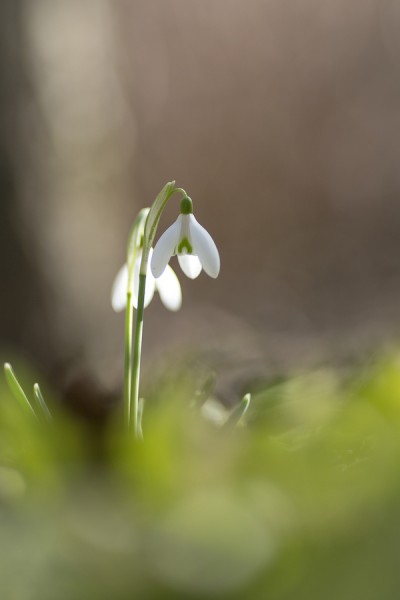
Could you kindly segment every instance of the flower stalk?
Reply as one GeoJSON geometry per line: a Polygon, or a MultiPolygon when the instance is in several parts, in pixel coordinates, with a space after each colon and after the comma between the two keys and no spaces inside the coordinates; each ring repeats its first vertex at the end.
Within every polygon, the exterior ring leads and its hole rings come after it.
{"type": "Polygon", "coordinates": [[[186,275],[191,278],[197,277],[203,269],[210,277],[217,277],[220,267],[219,253],[210,235],[194,218],[192,202],[183,188],[175,188],[175,181],[171,181],[164,186],[149,209],[143,209],[136,219],[129,239],[127,263],[120,271],[113,286],[112,303],[115,310],[120,310],[126,305],[125,336],[124,414],[124,419],[128,430],[133,432],[135,439],[142,439],[141,415],[142,409],[139,400],[140,376],[144,315],[144,309],[150,301],[156,288],[160,294],[161,300],[169,310],[179,310],[181,303],[181,292],[179,282],[168,263],[172,255],[178,255],[179,264],[186,275]],[[161,216],[169,200],[176,193],[181,194],[180,214],[176,222],[161,237],[153,251],[153,244],[161,216]],[[133,307],[137,308],[136,315],[135,331],[133,336],[133,307]],[[146,283],[149,288],[146,294],[146,283]]]}
{"type": "Polygon", "coordinates": [[[136,323],[134,343],[132,378],[133,408],[133,430],[135,438],[137,439],[141,438],[141,429],[139,419],[139,394],[140,372],[142,347],[143,327],[145,289],[146,283],[146,275],[141,274],[140,272],[139,279],[138,306],[136,316],[136,323]]]}
{"type": "Polygon", "coordinates": [[[127,427],[129,430],[130,423],[131,401],[132,370],[132,337],[133,317],[132,296],[132,292],[128,289],[127,294],[127,298],[125,318],[125,352],[124,375],[124,420],[127,427]]]}
{"type": "Polygon", "coordinates": [[[175,188],[175,180],[166,184],[154,201],[152,207],[141,212],[135,222],[128,246],[128,283],[125,330],[125,373],[124,392],[125,420],[128,430],[132,430],[136,439],[142,438],[139,411],[139,391],[143,328],[147,269],[152,245],[163,210],[171,197],[177,191],[185,194],[184,190],[175,188]],[[135,331],[134,339],[132,333],[133,322],[132,299],[132,292],[135,263],[139,249],[141,249],[141,255],[135,331]]]}
{"type": "Polygon", "coordinates": [[[128,278],[126,296],[125,333],[125,352],[124,375],[124,420],[128,429],[130,429],[132,396],[133,367],[133,357],[132,353],[133,349],[132,343],[133,339],[132,333],[133,327],[133,303],[132,294],[134,271],[136,259],[143,235],[145,221],[150,209],[142,209],[138,215],[134,223],[131,233],[129,237],[127,255],[128,278]]]}

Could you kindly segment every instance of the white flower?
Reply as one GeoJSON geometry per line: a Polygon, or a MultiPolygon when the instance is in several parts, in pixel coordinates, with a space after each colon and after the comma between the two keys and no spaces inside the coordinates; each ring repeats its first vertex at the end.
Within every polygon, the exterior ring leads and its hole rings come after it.
{"type": "MultiPolygon", "coordinates": [[[[180,283],[175,273],[169,265],[162,276],[156,281],[149,269],[147,271],[144,307],[147,307],[154,295],[155,289],[159,292],[161,300],[166,308],[172,311],[176,311],[180,309],[182,302],[182,297],[180,283]]],[[[117,312],[124,310],[126,306],[127,298],[128,276],[128,267],[126,263],[119,271],[116,277],[112,288],[111,301],[113,309],[117,312]]],[[[132,305],[137,309],[140,265],[142,256],[142,251],[138,250],[136,261],[135,260],[132,288],[132,305]]],[[[153,251],[151,248],[149,258],[151,259],[153,251]]]]}
{"type": "Polygon", "coordinates": [[[177,255],[179,263],[183,271],[189,278],[194,279],[199,275],[202,269],[212,278],[217,278],[220,268],[220,257],[216,246],[210,235],[197,221],[192,213],[192,202],[187,196],[181,203],[181,212],[174,224],[165,231],[156,244],[151,261],[151,270],[157,281],[163,274],[172,255],[177,255]]]}

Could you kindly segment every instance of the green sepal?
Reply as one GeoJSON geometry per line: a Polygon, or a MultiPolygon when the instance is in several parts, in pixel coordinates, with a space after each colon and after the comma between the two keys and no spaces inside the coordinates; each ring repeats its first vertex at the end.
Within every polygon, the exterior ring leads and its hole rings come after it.
{"type": "Polygon", "coordinates": [[[193,212],[193,204],[191,199],[189,196],[185,196],[181,201],[180,206],[180,213],[185,215],[194,213],[193,212]]]}

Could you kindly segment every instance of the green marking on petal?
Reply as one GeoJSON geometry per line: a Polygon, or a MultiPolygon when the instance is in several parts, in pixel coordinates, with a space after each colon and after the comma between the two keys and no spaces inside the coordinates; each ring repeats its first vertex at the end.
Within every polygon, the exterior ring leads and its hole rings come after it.
{"type": "Polygon", "coordinates": [[[185,236],[180,242],[177,248],[177,252],[175,252],[179,255],[183,254],[191,254],[193,253],[193,249],[188,239],[185,236]]]}

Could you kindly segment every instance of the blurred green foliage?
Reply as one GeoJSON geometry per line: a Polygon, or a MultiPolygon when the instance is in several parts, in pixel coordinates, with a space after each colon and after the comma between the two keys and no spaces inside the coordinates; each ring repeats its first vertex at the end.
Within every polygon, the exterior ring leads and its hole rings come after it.
{"type": "MultiPolygon", "coordinates": [[[[52,405],[53,423],[37,422],[12,399],[3,379],[0,383],[0,597],[9,600],[41,600],[199,598],[278,600],[373,600],[398,599],[400,592],[400,571],[397,567],[400,545],[400,357],[394,354],[345,377],[327,369],[299,375],[267,385],[254,395],[243,426],[225,429],[206,417],[200,403],[213,401],[201,396],[190,373],[168,374],[147,390],[143,427],[146,441],[136,442],[123,433],[118,414],[101,435],[102,454],[91,451],[93,432],[52,405]]],[[[221,407],[221,415],[226,419],[226,410],[221,407]]]]}

